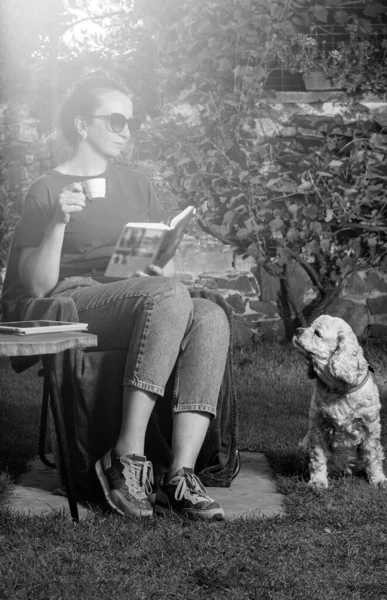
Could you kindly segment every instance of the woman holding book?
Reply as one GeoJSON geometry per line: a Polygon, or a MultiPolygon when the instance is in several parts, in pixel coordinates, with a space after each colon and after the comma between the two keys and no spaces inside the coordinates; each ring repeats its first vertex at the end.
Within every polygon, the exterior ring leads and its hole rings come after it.
{"type": "Polygon", "coordinates": [[[179,399],[173,411],[172,457],[168,472],[163,475],[156,493],[155,512],[172,511],[198,519],[223,519],[222,507],[210,498],[193,470],[211,419],[216,413],[216,405],[229,345],[229,323],[223,310],[214,303],[202,298],[191,298],[185,286],[173,278],[173,268],[170,263],[163,271],[151,267],[148,272],[128,279],[110,280],[103,274],[125,222],[161,222],[165,216],[146,177],[134,171],[111,164],[110,160],[119,156],[130,135],[129,126],[132,115],[132,103],[125,86],[105,73],[94,72],[81,79],[64,102],[60,117],[62,133],[74,149],[70,158],[32,183],[27,194],[15,241],[20,250],[19,267],[20,288],[27,297],[70,296],[75,301],[80,321],[89,323],[89,332],[98,335],[99,348],[128,349],[123,384],[123,407],[120,433],[114,447],[96,462],[96,472],[108,502],[121,514],[142,517],[151,516],[154,509],[148,498],[152,476],[152,466],[144,454],[145,432],[157,399],[163,395],[170,374],[179,358],[179,399]],[[84,193],[83,182],[91,178],[106,178],[106,195],[89,202],[84,193]]]}

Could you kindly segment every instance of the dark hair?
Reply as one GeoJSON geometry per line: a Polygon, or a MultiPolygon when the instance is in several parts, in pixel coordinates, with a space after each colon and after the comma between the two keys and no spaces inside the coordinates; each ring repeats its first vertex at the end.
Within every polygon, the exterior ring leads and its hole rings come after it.
{"type": "Polygon", "coordinates": [[[117,90],[130,97],[130,91],[122,81],[116,77],[102,70],[96,70],[88,73],[79,79],[72,90],[64,101],[59,114],[59,123],[62,134],[68,143],[74,147],[77,143],[79,139],[79,135],[75,125],[75,119],[77,116],[86,117],[91,116],[93,112],[99,105],[99,96],[103,91],[112,90],[117,90]]]}

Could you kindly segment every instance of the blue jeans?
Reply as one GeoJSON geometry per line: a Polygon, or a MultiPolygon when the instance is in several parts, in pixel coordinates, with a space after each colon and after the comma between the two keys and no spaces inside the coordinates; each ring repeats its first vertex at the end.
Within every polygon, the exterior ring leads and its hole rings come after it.
{"type": "Polygon", "coordinates": [[[107,282],[102,277],[99,281],[92,277],[69,277],[60,282],[51,295],[72,297],[76,305],[80,322],[87,322],[89,332],[98,335],[98,346],[100,350],[121,349],[128,350],[122,385],[131,386],[163,396],[167,382],[175,366],[177,367],[177,401],[173,412],[194,411],[207,412],[215,416],[219,391],[223,376],[230,340],[230,331],[227,317],[222,308],[207,299],[191,298],[188,289],[177,280],[156,276],[149,276],[107,282]]]}

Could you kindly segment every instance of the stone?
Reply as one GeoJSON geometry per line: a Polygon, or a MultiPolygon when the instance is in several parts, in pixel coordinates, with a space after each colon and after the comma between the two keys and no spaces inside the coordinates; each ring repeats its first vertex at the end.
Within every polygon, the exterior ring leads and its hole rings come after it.
{"type": "Polygon", "coordinates": [[[372,317],[372,321],[368,328],[369,330],[369,328],[373,323],[381,325],[387,325],[387,314],[380,314],[372,317]]]}
{"type": "Polygon", "coordinates": [[[385,340],[387,339],[387,324],[379,323],[374,323],[370,325],[369,326],[367,330],[367,337],[374,339],[385,340]]]}
{"type": "Polygon", "coordinates": [[[284,127],[280,133],[280,136],[283,137],[287,137],[294,138],[296,134],[296,128],[294,127],[284,127]]]}
{"type": "Polygon", "coordinates": [[[218,284],[219,289],[231,289],[236,290],[244,294],[252,294],[256,295],[259,290],[259,288],[253,276],[242,275],[240,276],[231,276],[227,278],[223,277],[216,278],[217,286],[218,284]]]}
{"type": "MultiPolygon", "coordinates": [[[[68,501],[60,484],[56,470],[47,467],[42,464],[38,457],[31,461],[28,471],[20,476],[17,484],[12,487],[9,503],[10,510],[15,512],[32,516],[39,516],[56,510],[63,511],[66,516],[70,516],[68,501]]],[[[80,519],[83,519],[89,512],[86,506],[78,502],[78,510],[80,519]]]]}
{"type": "Polygon", "coordinates": [[[371,111],[373,119],[381,128],[387,128],[387,106],[382,106],[384,107],[380,107],[375,110],[371,111]]]}
{"type": "Polygon", "coordinates": [[[241,320],[245,323],[251,328],[249,329],[256,328],[258,323],[260,319],[260,316],[256,313],[246,313],[242,314],[235,314],[234,316],[234,320],[241,320]]]}
{"type": "Polygon", "coordinates": [[[266,301],[272,301],[276,302],[280,291],[280,283],[279,278],[269,273],[261,266],[257,266],[253,273],[258,281],[259,287],[261,291],[261,300],[266,301]]]}
{"type": "MultiPolygon", "coordinates": [[[[241,466],[239,473],[229,488],[210,487],[208,490],[211,496],[223,506],[226,520],[245,516],[260,518],[284,515],[283,496],[277,492],[272,477],[271,470],[265,456],[260,453],[240,452],[241,466]]],[[[43,466],[37,457],[31,462],[29,471],[21,476],[17,485],[13,486],[9,501],[9,510],[21,514],[35,516],[39,516],[59,510],[69,518],[69,512],[68,501],[60,484],[56,471],[43,466]]],[[[78,508],[80,520],[87,518],[91,513],[89,506],[78,502],[78,508]]],[[[149,498],[154,502],[154,494],[149,498]]]]}
{"type": "Polygon", "coordinates": [[[226,296],[225,297],[226,300],[230,305],[237,313],[242,314],[244,313],[246,308],[247,300],[243,299],[242,295],[238,293],[234,293],[236,294],[230,294],[226,296]]]}
{"type": "Polygon", "coordinates": [[[184,284],[188,286],[190,286],[196,281],[196,277],[190,273],[180,272],[176,272],[176,279],[177,279],[184,284]]]}
{"type": "Polygon", "coordinates": [[[195,242],[182,243],[176,253],[174,260],[175,266],[177,271],[188,272],[198,275],[206,273],[219,275],[231,268],[233,259],[233,253],[230,248],[219,242],[211,242],[207,243],[194,241],[195,242]]]}
{"type": "Polygon", "coordinates": [[[264,118],[257,119],[255,128],[258,140],[262,140],[264,141],[270,138],[274,137],[280,133],[282,129],[282,125],[276,120],[271,119],[266,117],[262,117],[264,118]]]}
{"type": "Polygon", "coordinates": [[[385,294],[380,296],[372,298],[367,298],[366,302],[371,314],[376,315],[387,314],[387,295],[385,294]]]}
{"type": "Polygon", "coordinates": [[[199,276],[197,280],[198,284],[209,289],[217,289],[218,287],[216,280],[214,277],[204,276],[199,276]]]}
{"type": "Polygon", "coordinates": [[[235,255],[237,256],[233,256],[233,262],[232,260],[233,268],[234,272],[238,273],[247,271],[251,272],[256,266],[256,260],[251,256],[243,257],[239,255],[235,255]]]}
{"type": "Polygon", "coordinates": [[[278,316],[278,310],[277,305],[272,302],[255,300],[249,300],[249,308],[255,312],[260,313],[269,317],[273,317],[278,316]]]}
{"type": "Polygon", "coordinates": [[[285,513],[283,503],[283,496],[277,492],[273,481],[271,477],[271,471],[267,461],[264,455],[260,453],[241,452],[241,468],[239,473],[232,483],[231,488],[220,488],[214,487],[208,488],[209,493],[214,499],[220,503],[224,510],[226,519],[232,519],[240,517],[264,517],[283,516],[285,513]]]}
{"type": "Polygon", "coordinates": [[[286,339],[286,333],[284,324],[282,319],[267,319],[265,320],[260,320],[258,323],[258,334],[261,339],[276,341],[282,341],[286,339]]]}
{"type": "Polygon", "coordinates": [[[300,135],[305,138],[318,138],[319,140],[324,138],[324,136],[322,133],[315,129],[309,129],[301,127],[299,127],[297,131],[297,135],[300,135]]]}
{"type": "Polygon", "coordinates": [[[238,319],[233,319],[233,348],[239,348],[249,349],[253,347],[252,334],[252,330],[242,320],[238,319]]]}
{"type": "Polygon", "coordinates": [[[369,292],[377,291],[378,292],[387,293],[387,281],[383,278],[375,271],[369,271],[366,275],[367,287],[369,292]]]}
{"type": "Polygon", "coordinates": [[[358,273],[354,273],[351,277],[348,278],[345,284],[344,290],[346,296],[364,296],[367,290],[367,283],[358,273]]]}
{"type": "Polygon", "coordinates": [[[334,299],[324,311],[326,314],[344,319],[352,328],[357,337],[361,338],[364,334],[367,327],[370,323],[370,316],[366,304],[354,302],[348,299],[338,297],[334,299]]]}

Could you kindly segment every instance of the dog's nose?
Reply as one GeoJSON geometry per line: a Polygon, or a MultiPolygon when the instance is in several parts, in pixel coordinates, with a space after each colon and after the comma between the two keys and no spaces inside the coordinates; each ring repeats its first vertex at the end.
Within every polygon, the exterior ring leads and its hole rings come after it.
{"type": "Polygon", "coordinates": [[[296,331],[296,335],[298,336],[302,335],[302,334],[305,330],[305,328],[297,328],[296,331]]]}

